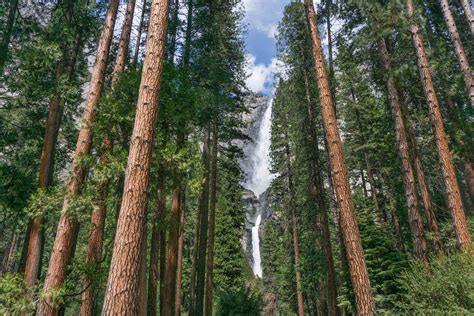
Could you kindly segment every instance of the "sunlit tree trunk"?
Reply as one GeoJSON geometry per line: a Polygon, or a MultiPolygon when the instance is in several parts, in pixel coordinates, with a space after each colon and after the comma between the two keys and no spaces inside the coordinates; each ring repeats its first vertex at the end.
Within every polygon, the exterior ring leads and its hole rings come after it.
{"type": "Polygon", "coordinates": [[[462,6],[464,10],[465,16],[468,24],[470,28],[472,38],[474,38],[474,14],[472,8],[471,1],[469,0],[460,0],[462,6]]]}
{"type": "Polygon", "coordinates": [[[465,85],[470,97],[471,105],[474,109],[474,83],[472,69],[471,67],[458,32],[456,24],[449,6],[448,0],[440,0],[440,3],[450,36],[454,46],[456,55],[464,78],[465,85]]]}
{"type": "MultiPolygon", "coordinates": [[[[307,71],[305,67],[303,67],[303,75],[304,79],[307,110],[307,115],[311,137],[313,142],[314,150],[314,162],[312,166],[312,174],[314,177],[314,188],[315,186],[314,198],[318,205],[321,228],[322,242],[326,268],[326,281],[327,305],[328,315],[337,315],[337,291],[333,256],[332,251],[330,230],[329,229],[329,222],[327,214],[328,211],[326,206],[324,189],[323,185],[323,181],[320,170],[320,164],[318,144],[318,139],[313,120],[314,114],[313,115],[314,110],[309,87],[309,80],[307,71]]],[[[306,60],[303,53],[304,66],[306,64],[306,60]]]]}
{"type": "Polygon", "coordinates": [[[358,226],[355,215],[354,205],[353,205],[347,172],[345,165],[341,141],[338,129],[328,77],[325,69],[323,53],[314,6],[311,0],[304,1],[311,39],[314,64],[318,86],[323,120],[326,136],[335,190],[340,210],[340,217],[342,233],[348,258],[354,292],[356,300],[357,310],[360,315],[375,315],[375,309],[372,297],[372,293],[366,265],[358,226]]]}
{"type": "Polygon", "coordinates": [[[387,80],[387,85],[393,120],[394,118],[395,133],[397,141],[398,153],[401,161],[402,175],[404,186],[405,196],[408,212],[408,219],[410,226],[413,248],[413,252],[416,257],[424,261],[428,261],[427,254],[427,247],[423,229],[423,222],[420,211],[416,190],[416,185],[414,171],[410,160],[408,142],[405,124],[403,120],[401,104],[393,76],[391,70],[390,59],[385,41],[384,39],[379,39],[378,43],[384,69],[388,75],[387,80]]]}
{"type": "Polygon", "coordinates": [[[137,67],[141,43],[142,34],[143,34],[144,23],[145,11],[146,13],[147,0],[143,0],[141,8],[141,12],[138,26],[137,35],[134,51],[132,64],[137,67]]]}
{"type": "Polygon", "coordinates": [[[39,315],[54,315],[56,312],[56,305],[48,294],[62,286],[65,278],[67,265],[73,254],[74,243],[78,228],[78,224],[75,218],[69,214],[71,202],[79,193],[86,176],[87,168],[81,162],[84,157],[90,153],[92,138],[92,124],[94,121],[97,108],[102,90],[113,31],[117,14],[119,1],[117,0],[111,0],[109,3],[105,20],[104,26],[99,43],[96,60],[92,73],[89,94],[87,99],[73,161],[73,169],[67,185],[67,192],[64,200],[62,212],[59,222],[54,242],[48,270],[44,284],[43,291],[45,294],[41,299],[38,311],[39,315]]]}
{"type": "Polygon", "coordinates": [[[163,68],[167,26],[168,0],[154,0],[152,4],[150,24],[142,76],[139,91],[134,127],[131,139],[130,151],[127,165],[121,209],[118,220],[109,274],[102,312],[103,315],[125,314],[132,315],[139,312],[139,288],[140,258],[146,214],[149,175],[158,107],[158,101],[160,89],[160,81],[163,68]]]}
{"type": "Polygon", "coordinates": [[[409,19],[411,20],[410,30],[412,35],[413,43],[416,53],[420,77],[425,94],[427,99],[433,125],[438,152],[443,173],[449,208],[451,213],[455,233],[456,233],[457,242],[460,247],[468,247],[471,243],[471,238],[468,230],[459,188],[457,181],[452,159],[448,144],[436,91],[432,80],[430,68],[424,47],[420,29],[418,24],[413,21],[414,17],[414,7],[413,0],[407,0],[406,5],[409,19]]]}

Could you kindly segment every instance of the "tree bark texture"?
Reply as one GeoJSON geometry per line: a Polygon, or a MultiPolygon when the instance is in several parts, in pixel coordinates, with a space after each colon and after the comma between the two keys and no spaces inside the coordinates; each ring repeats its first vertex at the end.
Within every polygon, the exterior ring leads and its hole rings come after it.
{"type": "Polygon", "coordinates": [[[414,255],[421,260],[427,262],[427,246],[423,230],[423,223],[416,191],[416,186],[415,177],[409,154],[409,148],[405,125],[403,118],[401,104],[393,76],[391,74],[391,69],[390,60],[386,44],[384,39],[379,39],[378,43],[384,69],[388,73],[387,82],[387,86],[391,108],[392,116],[394,120],[395,132],[397,143],[399,157],[401,161],[402,176],[408,213],[408,219],[410,227],[414,255]]]}
{"type": "Polygon", "coordinates": [[[342,144],[339,133],[327,74],[324,65],[324,60],[323,53],[314,6],[311,0],[304,1],[311,39],[314,64],[318,86],[323,120],[326,136],[330,161],[337,199],[340,210],[340,219],[342,232],[350,268],[352,283],[356,300],[357,310],[360,315],[375,315],[375,309],[372,297],[372,293],[360,237],[359,229],[357,223],[349,185],[349,181],[343,155],[342,144]]]}
{"type": "Polygon", "coordinates": [[[455,234],[456,232],[457,242],[460,247],[468,247],[471,243],[471,238],[468,230],[459,187],[457,180],[451,154],[449,148],[439,104],[436,94],[436,91],[432,79],[431,72],[427,56],[424,47],[419,25],[414,20],[414,7],[413,0],[407,0],[406,4],[408,16],[411,21],[410,30],[412,35],[413,43],[416,53],[421,82],[427,99],[434,131],[439,156],[444,179],[449,208],[451,213],[455,234]]]}
{"type": "Polygon", "coordinates": [[[154,0],[152,4],[150,25],[140,86],[134,127],[131,139],[130,150],[126,172],[121,210],[118,220],[110,269],[102,312],[103,315],[122,314],[138,314],[139,305],[138,295],[139,287],[140,258],[143,234],[145,224],[149,175],[158,107],[158,101],[160,89],[160,81],[163,68],[167,26],[168,0],[154,0]]]}
{"type": "Polygon", "coordinates": [[[143,0],[141,10],[140,18],[138,26],[136,43],[135,45],[133,59],[132,63],[135,67],[138,63],[138,60],[141,43],[141,39],[144,25],[144,19],[146,10],[147,0],[143,0]]]}
{"type": "Polygon", "coordinates": [[[468,58],[461,41],[456,24],[449,6],[448,0],[440,0],[440,4],[443,12],[444,18],[448,28],[449,33],[455,49],[455,53],[457,57],[460,68],[463,75],[466,88],[469,95],[472,107],[474,108],[474,83],[472,71],[468,58]]]}
{"type": "Polygon", "coordinates": [[[466,19],[469,26],[470,27],[471,37],[474,38],[474,15],[470,1],[471,0],[460,0],[462,7],[463,7],[466,19]]]}
{"type": "Polygon", "coordinates": [[[55,303],[50,300],[49,292],[60,287],[63,283],[65,278],[67,265],[73,254],[74,243],[78,228],[78,224],[74,217],[69,214],[69,208],[72,201],[78,194],[86,177],[87,169],[81,162],[82,158],[90,152],[92,140],[92,124],[94,120],[101,93],[104,80],[108,57],[119,4],[119,0],[111,0],[108,6],[104,26],[99,43],[96,61],[92,73],[89,94],[87,99],[73,161],[73,169],[67,185],[67,191],[64,201],[61,215],[58,226],[43,290],[46,295],[41,299],[38,311],[39,315],[54,315],[56,311],[55,303]]]}

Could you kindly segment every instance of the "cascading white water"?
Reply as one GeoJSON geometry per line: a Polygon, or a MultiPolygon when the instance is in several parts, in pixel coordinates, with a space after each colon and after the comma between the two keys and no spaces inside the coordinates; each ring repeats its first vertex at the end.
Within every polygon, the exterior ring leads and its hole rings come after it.
{"type": "Polygon", "coordinates": [[[252,229],[252,252],[254,260],[253,269],[254,274],[259,277],[261,278],[262,276],[262,269],[260,253],[260,243],[259,232],[259,228],[261,221],[261,214],[259,214],[256,219],[255,225],[252,229]]]}
{"type": "MultiPolygon", "coordinates": [[[[272,100],[270,99],[267,105],[264,113],[261,119],[257,136],[255,142],[255,148],[249,153],[250,169],[248,172],[248,177],[244,186],[258,197],[267,190],[273,180],[273,176],[270,172],[270,157],[271,131],[272,100]]],[[[252,229],[252,241],[253,271],[256,276],[262,278],[262,268],[260,252],[260,243],[259,230],[262,218],[261,209],[261,205],[257,210],[255,225],[252,229]]]]}

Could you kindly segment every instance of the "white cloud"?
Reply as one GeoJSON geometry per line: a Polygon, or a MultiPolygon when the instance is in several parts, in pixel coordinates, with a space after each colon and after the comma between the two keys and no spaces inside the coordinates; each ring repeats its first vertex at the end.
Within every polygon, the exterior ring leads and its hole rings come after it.
{"type": "Polygon", "coordinates": [[[249,26],[249,28],[263,33],[270,38],[274,38],[276,29],[278,23],[281,18],[283,11],[283,7],[290,1],[286,0],[243,0],[243,4],[246,12],[245,21],[249,26]]]}
{"type": "Polygon", "coordinates": [[[273,82],[277,73],[281,72],[282,66],[280,61],[276,58],[272,58],[271,63],[266,65],[267,64],[257,64],[255,55],[250,54],[246,54],[246,71],[249,76],[246,81],[247,87],[254,92],[268,94],[273,94],[274,90],[273,86],[273,82]]]}

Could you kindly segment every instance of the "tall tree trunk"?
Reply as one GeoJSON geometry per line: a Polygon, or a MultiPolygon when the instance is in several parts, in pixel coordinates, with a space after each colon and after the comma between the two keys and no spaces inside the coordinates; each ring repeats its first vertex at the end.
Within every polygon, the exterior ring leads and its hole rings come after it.
{"type": "Polygon", "coordinates": [[[195,304],[196,282],[197,263],[198,253],[199,240],[200,230],[200,214],[201,210],[198,206],[196,217],[195,236],[193,244],[192,266],[191,268],[190,283],[189,306],[189,314],[190,316],[194,315],[195,309],[195,304]]]}
{"type": "Polygon", "coordinates": [[[181,209],[180,205],[181,199],[181,185],[180,181],[176,181],[172,196],[171,219],[168,241],[168,246],[165,277],[164,294],[164,305],[163,312],[165,316],[173,316],[175,312],[176,277],[177,257],[179,238],[179,231],[180,229],[179,224],[181,215],[180,214],[181,209]]]}
{"type": "Polygon", "coordinates": [[[0,272],[0,276],[8,272],[12,272],[13,260],[14,256],[18,243],[18,234],[14,231],[11,236],[10,240],[8,243],[7,252],[5,256],[2,261],[2,266],[0,272]]]}
{"type": "Polygon", "coordinates": [[[208,229],[208,243],[207,266],[206,292],[205,313],[206,316],[212,316],[213,304],[213,278],[214,256],[215,230],[216,205],[217,201],[217,170],[218,148],[218,127],[217,118],[215,118],[211,156],[211,165],[210,188],[210,209],[208,229]]]}
{"type": "MultiPolygon", "coordinates": [[[[94,209],[91,218],[91,227],[90,236],[88,242],[88,246],[86,262],[95,265],[98,271],[100,268],[100,263],[105,221],[106,215],[106,203],[108,196],[108,190],[110,179],[107,177],[99,181],[96,187],[97,194],[94,209]]],[[[126,57],[128,54],[135,4],[135,0],[129,0],[127,4],[126,12],[114,68],[111,85],[112,90],[114,90],[125,68],[126,57]]],[[[86,275],[84,280],[81,309],[81,315],[91,315],[92,309],[95,305],[95,299],[97,296],[94,292],[97,285],[91,280],[90,276],[86,275]]],[[[108,158],[112,151],[113,145],[107,132],[102,140],[101,149],[101,154],[98,164],[99,168],[104,168],[108,162],[108,158]]]]}
{"type": "Polygon", "coordinates": [[[10,6],[9,10],[8,17],[0,45],[0,75],[2,77],[5,64],[8,58],[8,47],[10,43],[17,12],[18,10],[19,0],[10,0],[10,6]]]}
{"type": "Polygon", "coordinates": [[[443,252],[443,245],[441,240],[441,236],[435,213],[431,202],[431,198],[426,180],[425,174],[423,168],[421,158],[417,146],[416,138],[413,130],[411,126],[408,126],[407,133],[411,147],[412,155],[412,159],[414,163],[415,169],[419,187],[421,194],[428,226],[431,236],[434,248],[436,252],[443,252]]]}
{"type": "Polygon", "coordinates": [[[393,76],[391,70],[390,59],[385,41],[382,37],[378,42],[379,50],[382,60],[384,69],[388,74],[387,81],[387,85],[393,120],[394,118],[395,131],[397,142],[398,152],[401,162],[402,173],[405,195],[408,211],[408,219],[410,226],[413,248],[413,252],[416,257],[427,262],[427,246],[423,231],[423,223],[420,211],[416,190],[416,183],[412,165],[410,161],[408,142],[406,132],[406,128],[403,120],[401,104],[393,76]]]}
{"type": "Polygon", "coordinates": [[[465,153],[464,170],[467,184],[468,188],[468,192],[470,197],[471,203],[471,208],[474,208],[474,170],[473,165],[468,155],[466,154],[465,153]]]}
{"type": "Polygon", "coordinates": [[[183,186],[181,197],[182,199],[181,204],[179,234],[177,261],[176,293],[175,298],[175,316],[181,316],[182,288],[182,268],[183,260],[184,238],[184,217],[186,196],[186,190],[183,186]]]}
{"type": "Polygon", "coordinates": [[[446,22],[451,39],[454,45],[455,51],[464,79],[467,91],[469,94],[471,105],[474,109],[474,83],[472,71],[469,61],[461,41],[457,28],[456,24],[449,6],[448,0],[440,0],[440,4],[443,12],[444,18],[446,22]]]}
{"type": "Polygon", "coordinates": [[[289,206],[291,211],[292,233],[293,241],[294,261],[295,277],[296,281],[297,301],[297,316],[304,316],[304,305],[302,288],[301,281],[301,273],[299,269],[300,255],[299,248],[298,231],[298,227],[296,214],[295,197],[295,191],[293,183],[290,150],[288,142],[289,141],[287,131],[285,131],[285,143],[287,174],[287,178],[290,197],[289,206]]]}
{"type": "Polygon", "coordinates": [[[174,0],[174,2],[171,14],[170,21],[170,36],[168,54],[168,61],[170,64],[174,64],[174,59],[175,55],[177,35],[179,20],[179,0],[174,0]]]}
{"type": "Polygon", "coordinates": [[[205,179],[202,186],[199,199],[200,217],[199,221],[200,225],[199,230],[199,238],[196,268],[196,290],[194,314],[192,315],[202,315],[204,311],[203,306],[204,302],[205,286],[206,264],[207,240],[209,206],[209,189],[210,157],[209,149],[210,143],[210,129],[208,126],[205,131],[205,132],[202,156],[205,168],[205,179]]]}
{"type": "MultiPolygon", "coordinates": [[[[97,296],[95,279],[98,272],[99,272],[102,253],[102,248],[106,214],[106,199],[109,185],[108,181],[101,181],[96,189],[96,195],[95,205],[92,213],[90,227],[86,256],[86,262],[95,266],[94,275],[86,274],[83,284],[82,303],[81,302],[80,315],[83,316],[92,315],[98,312],[94,311],[95,305],[95,299],[97,296]]],[[[102,143],[102,152],[108,151],[112,145],[110,141],[102,143]]],[[[99,164],[104,165],[107,163],[108,155],[102,155],[99,164]]]]}
{"type": "MultiPolygon", "coordinates": [[[[416,22],[412,22],[410,29],[413,40],[413,44],[416,52],[421,81],[429,106],[437,146],[445,183],[445,187],[448,199],[448,203],[453,221],[454,230],[457,238],[457,242],[460,247],[468,247],[471,243],[471,238],[468,230],[460,193],[453,164],[443,123],[440,108],[436,94],[436,91],[432,80],[430,68],[423,44],[419,26],[416,22]]],[[[413,0],[407,0],[406,3],[409,20],[413,21],[414,9],[413,0]]]]}
{"type": "Polygon", "coordinates": [[[74,245],[74,236],[77,232],[78,226],[76,219],[68,213],[71,202],[79,193],[86,176],[87,171],[85,166],[81,164],[81,160],[90,152],[92,140],[92,124],[94,120],[102,89],[113,31],[117,14],[119,1],[117,0],[111,0],[109,3],[104,25],[99,44],[96,61],[93,70],[90,84],[90,88],[83,116],[83,119],[77,143],[73,161],[73,169],[67,187],[67,192],[65,197],[61,216],[59,222],[43,290],[46,295],[41,299],[38,311],[40,315],[54,315],[56,311],[55,303],[48,294],[62,285],[64,281],[66,272],[66,267],[73,254],[72,252],[74,245]]]}
{"type": "MultiPolygon", "coordinates": [[[[40,169],[38,179],[38,188],[45,190],[49,187],[53,179],[54,159],[55,150],[58,136],[63,114],[65,100],[61,99],[58,91],[50,100],[45,133],[40,161],[40,169]]],[[[36,281],[40,272],[44,239],[42,228],[42,217],[38,216],[30,220],[25,240],[23,253],[24,253],[23,267],[21,269],[24,273],[25,282],[28,286],[32,286],[36,281]]],[[[67,63],[67,79],[70,81],[73,77],[78,54],[82,48],[82,40],[81,35],[78,35],[71,55],[67,63]]],[[[64,61],[58,64],[56,76],[58,80],[62,76],[64,65],[67,59],[64,55],[64,61]]],[[[67,54],[64,50],[63,54],[67,54]]]]}
{"type": "Polygon", "coordinates": [[[366,265],[358,226],[355,215],[354,205],[353,205],[347,172],[345,165],[341,141],[338,129],[328,77],[325,70],[323,52],[313,4],[311,0],[304,1],[311,39],[314,64],[318,84],[320,101],[322,110],[323,123],[324,125],[336,194],[340,210],[340,218],[343,237],[348,258],[354,292],[356,299],[357,310],[360,315],[375,315],[375,309],[372,297],[371,288],[366,265]]]}
{"type": "Polygon", "coordinates": [[[470,1],[471,0],[460,0],[462,6],[464,10],[465,16],[468,24],[470,28],[471,33],[471,37],[474,38],[474,15],[470,1]]]}
{"type": "Polygon", "coordinates": [[[141,9],[141,13],[138,26],[136,43],[135,46],[134,51],[132,64],[136,67],[138,63],[138,60],[141,43],[141,39],[143,31],[144,25],[144,19],[146,10],[147,0],[143,0],[141,9]]]}
{"type": "Polygon", "coordinates": [[[164,192],[164,178],[159,174],[158,182],[157,199],[157,203],[153,217],[153,221],[150,251],[150,260],[148,278],[148,287],[147,312],[149,316],[153,316],[157,315],[157,300],[159,273],[159,265],[160,243],[165,241],[160,240],[160,232],[163,228],[163,218],[165,210],[165,206],[166,198],[164,192]]]}
{"type": "Polygon", "coordinates": [[[148,308],[147,301],[147,233],[146,218],[145,218],[143,235],[141,248],[140,261],[139,281],[138,302],[139,302],[138,307],[138,316],[143,316],[147,315],[147,306],[148,308]]]}
{"type": "Polygon", "coordinates": [[[166,230],[164,227],[165,216],[163,212],[162,222],[161,222],[163,226],[160,230],[160,236],[159,238],[160,242],[159,273],[159,278],[160,282],[159,289],[159,315],[162,316],[164,315],[165,289],[164,291],[165,285],[166,263],[167,255],[166,234],[166,230]]]}
{"type": "Polygon", "coordinates": [[[102,313],[106,315],[117,314],[135,314],[139,312],[138,299],[140,263],[140,257],[146,213],[148,183],[158,107],[158,102],[160,87],[160,80],[163,68],[168,12],[168,0],[153,0],[152,7],[150,25],[144,63],[137,104],[137,109],[127,165],[121,209],[117,225],[116,234],[102,313]]]}
{"type": "MultiPolygon", "coordinates": [[[[328,315],[333,316],[337,314],[337,291],[333,257],[332,250],[328,216],[327,215],[327,211],[323,181],[320,171],[320,162],[318,144],[318,139],[313,120],[314,115],[313,114],[314,110],[309,87],[309,79],[307,71],[305,67],[303,67],[303,74],[305,86],[305,91],[307,107],[307,116],[314,149],[314,162],[311,167],[312,171],[311,173],[314,178],[313,184],[314,182],[315,191],[309,191],[313,194],[319,210],[321,227],[322,243],[325,258],[326,272],[326,277],[327,307],[328,315]]],[[[306,59],[303,51],[304,66],[306,64],[306,59]]]]}

